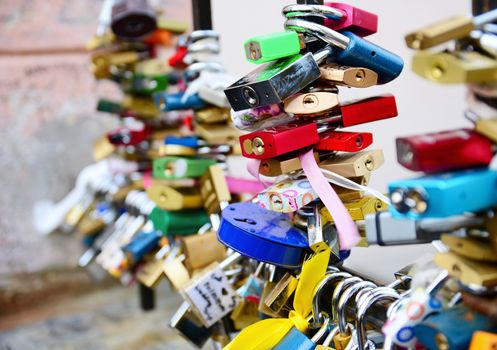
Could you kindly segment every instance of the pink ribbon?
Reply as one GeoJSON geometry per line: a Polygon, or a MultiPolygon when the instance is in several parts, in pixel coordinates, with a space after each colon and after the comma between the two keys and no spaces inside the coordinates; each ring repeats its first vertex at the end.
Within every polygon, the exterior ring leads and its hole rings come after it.
{"type": "Polygon", "coordinates": [[[235,194],[256,194],[264,190],[265,188],[260,182],[252,180],[246,179],[236,178],[230,177],[226,177],[227,182],[230,193],[235,194]]]}
{"type": "Polygon", "coordinates": [[[311,149],[299,155],[302,167],[312,187],[328,210],[334,221],[337,229],[339,242],[341,250],[348,250],[358,244],[361,239],[356,225],[345,207],[333,188],[322,173],[314,157],[313,150],[311,149]]]}

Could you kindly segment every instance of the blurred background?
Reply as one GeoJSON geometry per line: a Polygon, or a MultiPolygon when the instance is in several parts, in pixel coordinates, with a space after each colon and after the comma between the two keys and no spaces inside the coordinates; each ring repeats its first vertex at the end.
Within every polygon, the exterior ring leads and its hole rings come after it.
{"type": "MultiPolygon", "coordinates": [[[[158,298],[158,311],[145,315],[138,310],[134,290],[108,288],[106,294],[95,293],[93,284],[83,272],[75,268],[82,249],[78,240],[60,234],[43,237],[34,230],[31,223],[33,204],[42,199],[59,200],[72,188],[78,172],[92,162],[91,145],[106,130],[114,126],[115,120],[111,117],[95,112],[97,95],[111,97],[119,92],[112,84],[104,81],[96,83],[88,68],[89,57],[85,50],[85,42],[95,33],[101,0],[64,1],[60,0],[1,0],[0,5],[0,148],[0,187],[4,191],[0,197],[0,349],[27,349],[44,344],[49,348],[116,348],[125,344],[124,348],[186,348],[186,344],[167,329],[167,318],[180,303],[163,287],[163,292],[168,298],[158,298]],[[59,320],[51,323],[47,319],[59,320]]],[[[388,92],[395,93],[400,114],[398,118],[373,125],[370,130],[376,135],[374,147],[384,149],[386,164],[375,173],[370,185],[382,191],[390,180],[413,176],[396,163],[394,141],[397,136],[454,128],[466,124],[463,117],[465,93],[464,87],[433,84],[414,75],[410,70],[410,53],[402,40],[406,33],[444,17],[470,12],[471,1],[460,0],[414,1],[380,0],[348,0],[349,3],[380,15],[380,29],[369,39],[404,57],[407,66],[400,78],[388,85],[369,89],[362,96],[358,90],[343,93],[347,99],[388,92]]],[[[233,77],[240,77],[254,68],[244,60],[243,43],[250,36],[282,30],[284,23],[279,11],[289,0],[271,0],[232,1],[212,0],[214,29],[220,33],[224,63],[233,77]]],[[[349,263],[353,268],[386,280],[395,271],[432,250],[428,245],[403,248],[356,248],[349,263]]],[[[160,0],[169,17],[191,22],[190,0],[160,0]]]]}

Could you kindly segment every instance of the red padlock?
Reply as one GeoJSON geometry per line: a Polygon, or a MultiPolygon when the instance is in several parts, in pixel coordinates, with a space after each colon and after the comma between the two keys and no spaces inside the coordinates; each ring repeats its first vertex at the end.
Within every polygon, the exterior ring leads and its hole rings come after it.
{"type": "Polygon", "coordinates": [[[188,52],[188,50],[186,46],[178,46],[174,55],[169,58],[168,63],[171,67],[173,67],[177,69],[184,69],[188,66],[183,61],[185,57],[188,52]]]}
{"type": "Polygon", "coordinates": [[[325,26],[331,29],[339,31],[349,31],[361,37],[365,37],[376,33],[378,29],[378,17],[377,15],[355,7],[347,4],[332,2],[324,2],[326,6],[332,7],[338,10],[342,13],[342,17],[338,20],[327,18],[324,22],[325,26]]]}
{"type": "Polygon", "coordinates": [[[132,126],[123,126],[111,131],[107,133],[107,137],[110,143],[114,145],[119,146],[137,145],[142,142],[148,139],[151,133],[150,127],[144,126],[141,128],[136,128],[132,126]]]}
{"type": "Polygon", "coordinates": [[[414,171],[422,171],[427,173],[460,169],[469,168],[477,166],[487,166],[493,158],[492,143],[490,140],[470,129],[456,129],[434,133],[397,138],[396,142],[397,148],[397,160],[403,166],[414,171]]]}
{"type": "Polygon", "coordinates": [[[324,151],[358,152],[370,146],[373,141],[373,137],[371,133],[363,132],[353,132],[333,131],[329,131],[320,135],[320,140],[314,148],[315,150],[324,151]]]}
{"type": "Polygon", "coordinates": [[[248,158],[259,159],[269,159],[313,145],[319,142],[319,137],[317,125],[312,123],[291,123],[261,130],[244,135],[240,137],[240,142],[243,156],[248,158]]]}

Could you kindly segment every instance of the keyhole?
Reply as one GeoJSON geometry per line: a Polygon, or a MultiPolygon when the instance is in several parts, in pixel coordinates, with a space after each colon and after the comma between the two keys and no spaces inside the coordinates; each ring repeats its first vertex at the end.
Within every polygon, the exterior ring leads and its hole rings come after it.
{"type": "Polygon", "coordinates": [[[374,162],[372,158],[367,158],[365,162],[365,166],[367,170],[372,171],[374,167],[374,162]]]}
{"type": "Polygon", "coordinates": [[[357,71],[355,78],[357,82],[360,82],[364,80],[365,78],[365,71],[361,69],[357,71]]]}
{"type": "Polygon", "coordinates": [[[362,147],[363,143],[363,139],[362,136],[358,136],[355,141],[357,147],[362,147]]]}
{"type": "Polygon", "coordinates": [[[434,79],[438,79],[442,78],[445,73],[445,68],[440,64],[436,64],[432,67],[431,71],[431,75],[432,75],[434,79]]]}
{"type": "Polygon", "coordinates": [[[244,218],[242,219],[238,218],[234,218],[235,221],[242,222],[246,223],[250,225],[256,225],[257,223],[257,222],[249,218],[244,218]]]}
{"type": "Polygon", "coordinates": [[[319,103],[319,102],[318,98],[314,95],[310,94],[311,95],[306,95],[303,100],[303,106],[306,108],[311,109],[316,107],[319,103]]]}

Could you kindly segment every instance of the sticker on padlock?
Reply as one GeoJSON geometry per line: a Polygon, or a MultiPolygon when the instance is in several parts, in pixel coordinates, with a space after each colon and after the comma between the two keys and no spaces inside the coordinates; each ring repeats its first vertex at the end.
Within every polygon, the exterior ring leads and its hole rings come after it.
{"type": "Polygon", "coordinates": [[[264,262],[279,266],[291,268],[300,266],[306,253],[308,248],[308,244],[306,236],[304,232],[294,227],[286,215],[266,210],[254,203],[234,203],[225,208],[222,213],[222,221],[218,233],[218,239],[225,245],[245,256],[264,262]]]}
{"type": "Polygon", "coordinates": [[[489,164],[493,157],[493,146],[491,141],[471,130],[467,129],[461,129],[399,138],[396,141],[398,162],[405,167],[413,171],[436,172],[474,167],[477,166],[485,166],[489,164]],[[449,153],[451,157],[446,157],[449,153]]]}
{"type": "Polygon", "coordinates": [[[294,180],[290,179],[286,179],[267,188],[258,195],[259,203],[260,206],[268,210],[283,213],[287,213],[294,212],[318,198],[318,196],[307,179],[300,179],[294,180]]]}
{"type": "Polygon", "coordinates": [[[291,122],[294,120],[293,116],[285,113],[282,104],[273,104],[244,110],[231,112],[231,118],[234,126],[239,129],[249,131],[253,131],[273,127],[291,122]]]}
{"type": "Polygon", "coordinates": [[[189,285],[182,290],[182,294],[192,307],[192,311],[198,315],[205,327],[209,327],[231,312],[238,305],[239,298],[219,265],[216,265],[203,272],[202,276],[198,276],[191,281],[189,285]]]}
{"type": "Polygon", "coordinates": [[[497,181],[497,172],[487,169],[473,169],[454,172],[444,173],[412,179],[395,181],[389,184],[389,191],[392,204],[389,209],[394,217],[408,217],[416,219],[427,218],[439,218],[460,215],[466,212],[476,212],[492,208],[497,204],[497,194],[487,189],[494,187],[497,181]]]}

